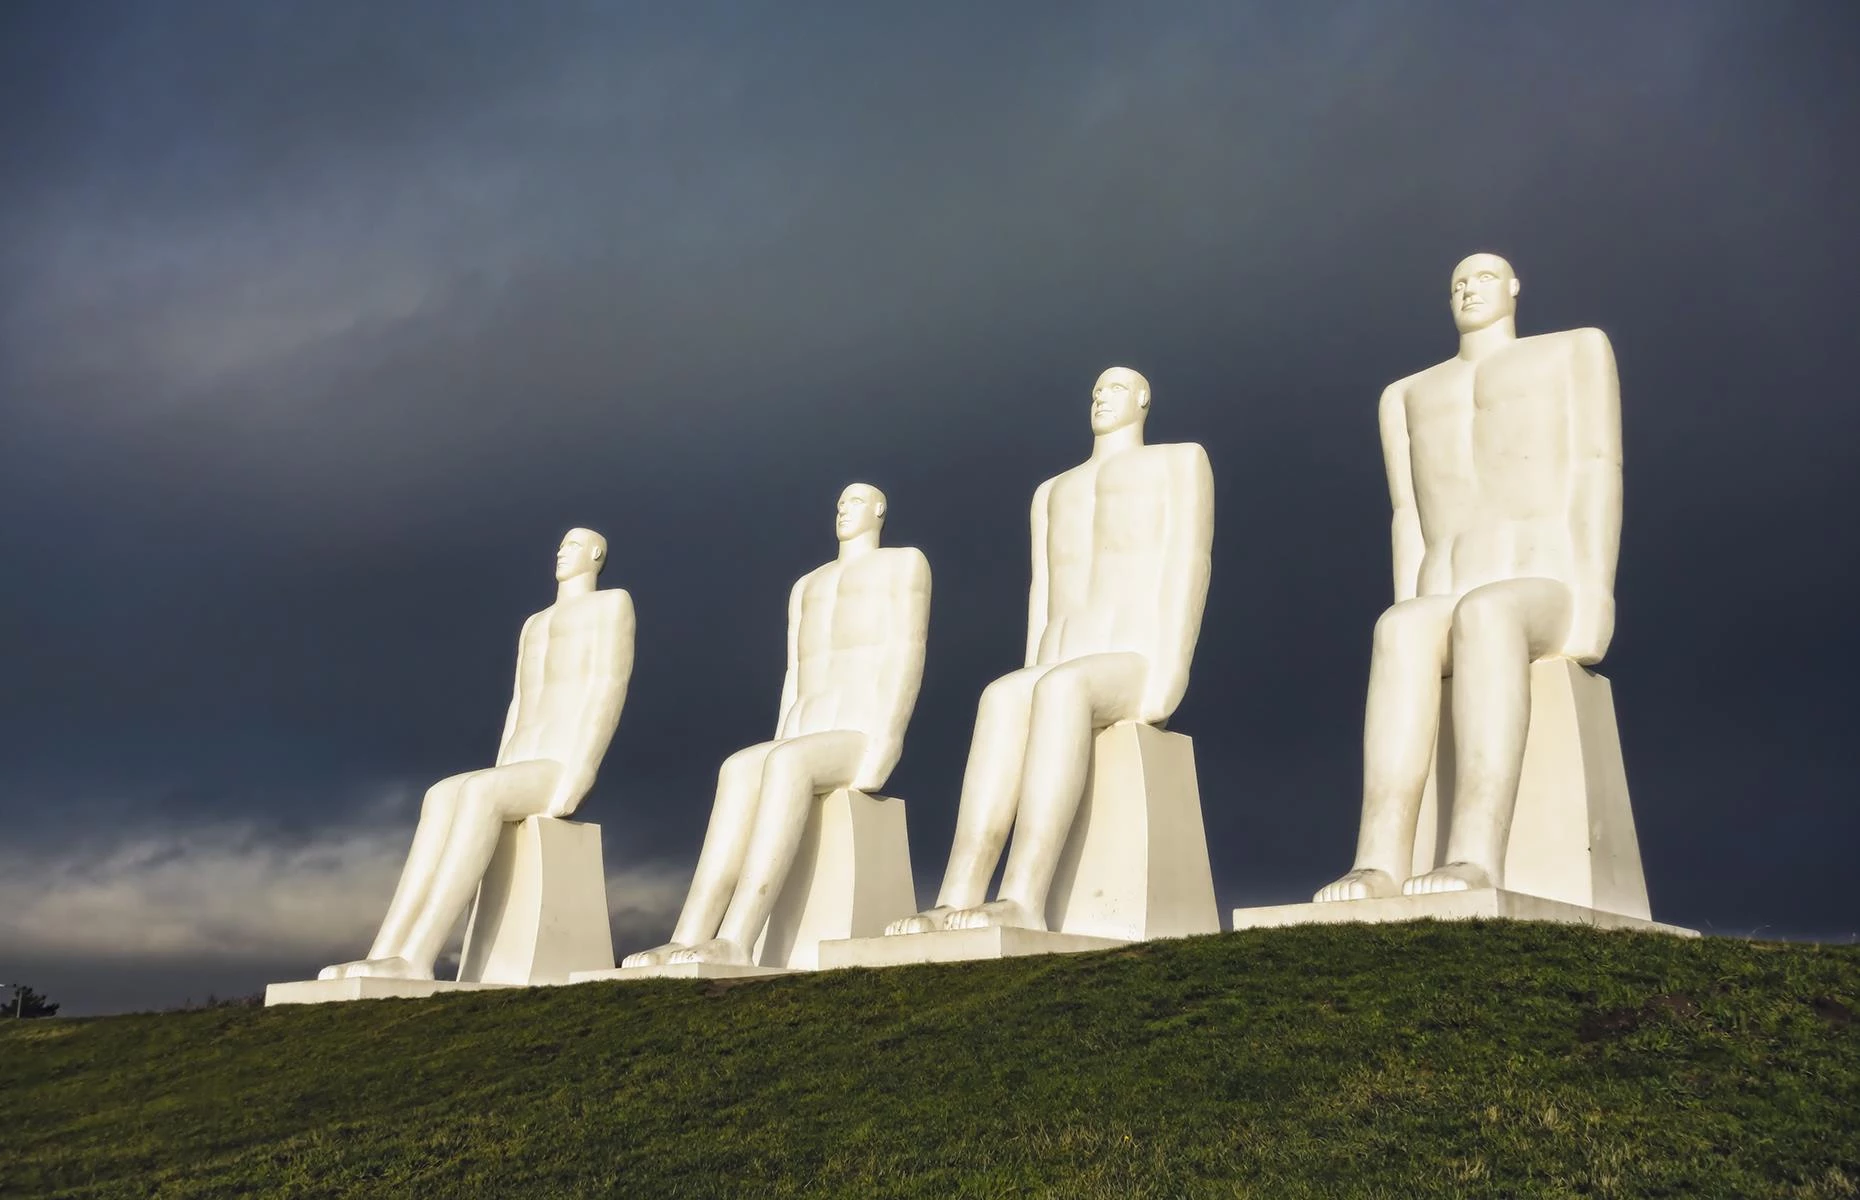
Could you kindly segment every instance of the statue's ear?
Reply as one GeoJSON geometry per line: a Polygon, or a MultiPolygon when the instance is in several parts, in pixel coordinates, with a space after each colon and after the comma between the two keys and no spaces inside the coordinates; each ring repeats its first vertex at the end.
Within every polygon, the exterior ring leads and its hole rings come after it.
{"type": "Polygon", "coordinates": [[[879,519],[883,519],[887,512],[888,506],[886,501],[880,500],[874,506],[874,513],[879,519]]]}
{"type": "Polygon", "coordinates": [[[1138,404],[1139,410],[1146,410],[1149,406],[1151,398],[1149,387],[1145,387],[1139,393],[1138,404]]]}
{"type": "Polygon", "coordinates": [[[1514,275],[1510,280],[1508,285],[1509,295],[1514,298],[1519,295],[1521,288],[1521,280],[1514,275]]]}

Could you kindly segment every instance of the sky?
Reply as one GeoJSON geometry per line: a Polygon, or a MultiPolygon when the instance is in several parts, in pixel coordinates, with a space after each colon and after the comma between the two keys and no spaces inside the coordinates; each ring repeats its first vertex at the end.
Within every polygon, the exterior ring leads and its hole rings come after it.
{"type": "Polygon", "coordinates": [[[1088,454],[1090,385],[1112,363],[1143,370],[1155,389],[1148,438],[1204,444],[1217,480],[1212,586],[1188,696],[1170,726],[1193,737],[1221,908],[1300,901],[1350,865],[1360,794],[1362,704],[1373,620],[1390,599],[1387,499],[1374,408],[1384,385],[1454,353],[1447,276],[1467,252],[1504,253],[1521,275],[1520,333],[1600,326],[1616,348],[1625,417],[1625,510],[1610,677],[1655,917],[1719,935],[1854,939],[1856,593],[1860,594],[1853,352],[1860,12],[1840,0],[1764,5],[1706,0],[1496,5],[1399,0],[944,3],[579,3],[17,0],[0,15],[0,807],[0,983],[25,982],[82,1015],[246,994],[364,952],[391,892],[426,786],[495,757],[521,621],[552,599],[555,544],[575,524],[611,540],[605,583],[632,592],[641,636],[625,714],[582,817],[601,825],[618,952],[663,941],[696,860],[720,760],[774,732],[789,582],[834,554],[833,501],[855,479],[888,493],[887,544],[920,546],[934,571],[929,667],[890,794],[906,799],[918,896],[934,898],[980,689],[1021,663],[1032,489],[1088,454]]]}

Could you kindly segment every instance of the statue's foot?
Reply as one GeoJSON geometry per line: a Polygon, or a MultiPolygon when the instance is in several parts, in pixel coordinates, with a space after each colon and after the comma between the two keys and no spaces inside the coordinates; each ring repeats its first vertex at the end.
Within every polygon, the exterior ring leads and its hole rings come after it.
{"type": "Polygon", "coordinates": [[[672,964],[685,963],[711,963],[744,966],[752,965],[749,949],[735,942],[722,938],[717,938],[675,950],[666,961],[672,964]]]}
{"type": "Polygon", "coordinates": [[[1006,927],[1045,931],[1046,925],[1042,915],[1034,912],[1017,901],[1003,899],[973,907],[950,912],[946,922],[946,929],[975,929],[991,927],[1006,927]]]}
{"type": "Polygon", "coordinates": [[[923,912],[891,922],[883,932],[888,936],[932,932],[946,928],[949,915],[956,910],[949,906],[937,906],[923,912]]]}
{"type": "Polygon", "coordinates": [[[422,969],[405,958],[391,957],[378,959],[359,960],[326,968],[319,974],[319,978],[343,978],[366,977],[419,980],[433,980],[436,976],[431,966],[422,969]]]}
{"type": "Polygon", "coordinates": [[[683,944],[673,942],[647,950],[628,955],[622,961],[621,966],[625,968],[660,965],[668,961],[673,953],[685,948],[683,944]]]}
{"type": "Polygon", "coordinates": [[[1403,890],[1388,872],[1374,868],[1360,868],[1352,871],[1321,889],[1314,895],[1313,901],[1319,903],[1391,897],[1398,895],[1403,890]]]}
{"type": "Polygon", "coordinates": [[[1483,868],[1469,862],[1456,862],[1407,880],[1401,888],[1403,895],[1419,895],[1490,888],[1494,886],[1489,873],[1483,868]]]}

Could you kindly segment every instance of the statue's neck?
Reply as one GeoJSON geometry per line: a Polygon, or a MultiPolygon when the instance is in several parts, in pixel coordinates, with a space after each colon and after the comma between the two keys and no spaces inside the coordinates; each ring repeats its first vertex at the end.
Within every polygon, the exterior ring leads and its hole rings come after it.
{"type": "Polygon", "coordinates": [[[840,542],[836,561],[843,563],[852,561],[879,547],[879,530],[868,530],[857,535],[853,538],[840,542]]]}
{"type": "Polygon", "coordinates": [[[1144,446],[1142,423],[1134,423],[1095,437],[1091,457],[1093,461],[1101,460],[1130,449],[1138,448],[1144,446]]]}
{"type": "Polygon", "coordinates": [[[559,582],[556,603],[560,603],[590,594],[596,589],[596,576],[592,571],[582,573],[559,582]]]}
{"type": "Polygon", "coordinates": [[[1476,361],[1517,340],[1514,317],[1506,316],[1485,327],[1462,334],[1460,340],[1459,358],[1468,361],[1476,361]]]}

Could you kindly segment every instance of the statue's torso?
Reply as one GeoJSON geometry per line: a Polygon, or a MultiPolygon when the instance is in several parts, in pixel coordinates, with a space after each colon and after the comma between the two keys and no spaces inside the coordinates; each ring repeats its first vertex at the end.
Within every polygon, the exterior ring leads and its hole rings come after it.
{"type": "MultiPolygon", "coordinates": [[[[914,698],[921,679],[929,597],[920,552],[906,548],[876,548],[848,562],[829,562],[800,580],[802,596],[796,636],[796,695],[779,733],[782,738],[832,730],[858,730],[880,738],[901,739],[903,730],[890,728],[903,696],[914,698]]],[[[907,717],[910,705],[901,705],[907,717]]]]}
{"type": "Polygon", "coordinates": [[[562,601],[529,617],[521,636],[517,670],[518,722],[500,761],[509,762],[540,758],[561,759],[571,750],[567,745],[580,709],[595,700],[594,688],[610,685],[616,669],[622,682],[630,672],[632,647],[624,627],[627,617],[625,594],[613,588],[562,601]],[[617,645],[625,658],[621,663],[600,662],[601,655],[612,655],[617,645]]]}
{"type": "Polygon", "coordinates": [[[1047,621],[1036,661],[1051,664],[1095,653],[1126,651],[1156,658],[1155,635],[1168,605],[1184,603],[1184,582],[1168,578],[1167,563],[1172,521],[1184,520],[1197,446],[1156,444],[1127,450],[1101,461],[1087,461],[1050,480],[1046,496],[1047,621]]]}
{"type": "Polygon", "coordinates": [[[1571,484],[1571,429],[1575,342],[1570,332],[1525,337],[1474,364],[1453,358],[1404,381],[1403,394],[1413,486],[1425,550],[1418,582],[1419,595],[1456,595],[1490,582],[1521,577],[1545,577],[1569,582],[1572,573],[1571,484]]]}

